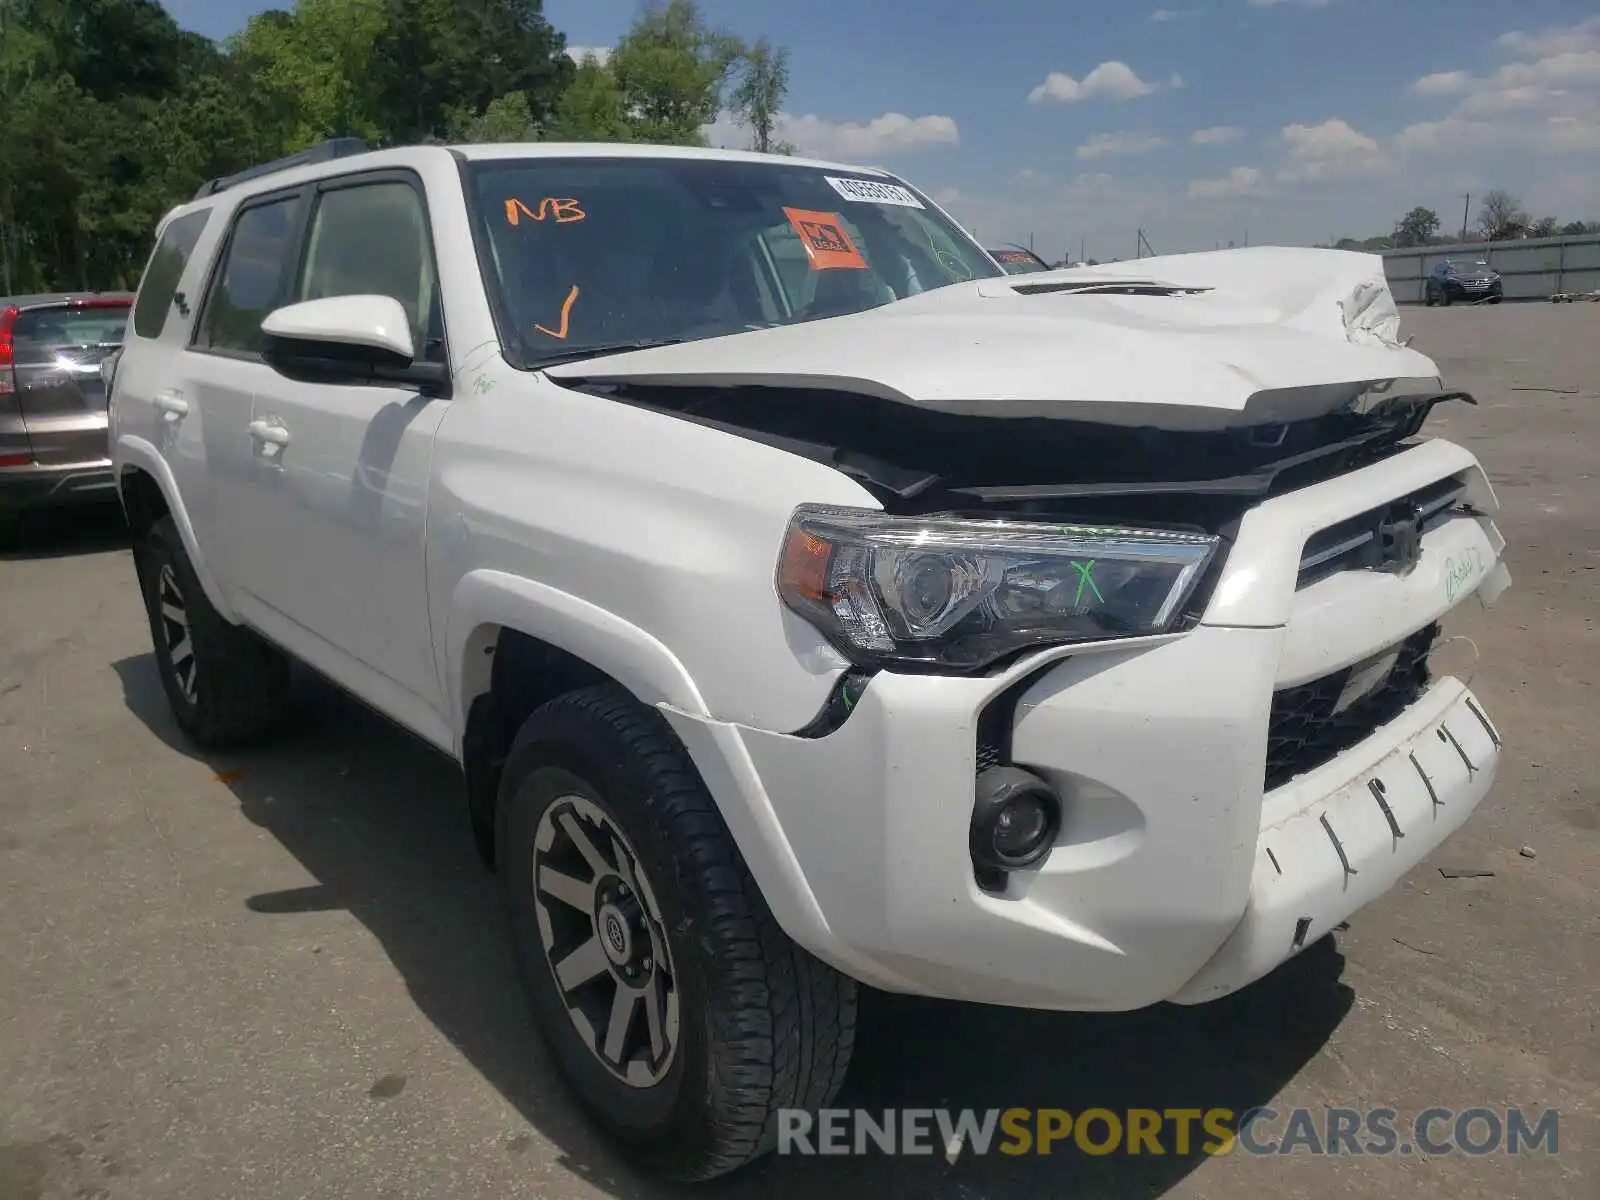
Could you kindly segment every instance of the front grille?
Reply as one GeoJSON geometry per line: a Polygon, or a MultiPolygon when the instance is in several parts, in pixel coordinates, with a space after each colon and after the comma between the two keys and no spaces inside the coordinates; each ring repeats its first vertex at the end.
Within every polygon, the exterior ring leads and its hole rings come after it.
{"type": "Polygon", "coordinates": [[[1336,714],[1334,710],[1352,677],[1366,664],[1357,664],[1308,683],[1275,692],[1271,709],[1264,787],[1269,791],[1331,760],[1367,737],[1378,727],[1396,718],[1422,695],[1429,681],[1427,658],[1441,630],[1436,623],[1421,630],[1385,652],[1399,655],[1387,677],[1373,690],[1336,714]]]}

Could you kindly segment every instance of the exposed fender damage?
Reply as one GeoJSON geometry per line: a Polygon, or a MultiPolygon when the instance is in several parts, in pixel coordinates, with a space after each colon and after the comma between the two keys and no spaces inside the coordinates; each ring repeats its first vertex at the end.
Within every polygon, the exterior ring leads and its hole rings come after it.
{"type": "Polygon", "coordinates": [[[1346,408],[1363,395],[1399,379],[1422,380],[1437,392],[1438,369],[1430,358],[1401,344],[1397,311],[1378,256],[1340,251],[1265,247],[1177,256],[980,281],[941,288],[860,313],[550,366],[546,372],[557,381],[665,387],[806,389],[845,392],[944,413],[1003,418],[1063,418],[1100,424],[1195,430],[1298,421],[1346,408]]]}

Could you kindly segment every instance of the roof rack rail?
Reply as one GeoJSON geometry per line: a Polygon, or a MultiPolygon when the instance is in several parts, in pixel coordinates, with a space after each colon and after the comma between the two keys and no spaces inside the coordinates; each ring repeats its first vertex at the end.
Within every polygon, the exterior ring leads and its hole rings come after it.
{"type": "Polygon", "coordinates": [[[209,180],[201,186],[194,199],[199,199],[216,194],[242,183],[296,167],[330,161],[370,151],[374,148],[361,138],[341,137],[326,140],[305,150],[227,176],[209,180]]]}

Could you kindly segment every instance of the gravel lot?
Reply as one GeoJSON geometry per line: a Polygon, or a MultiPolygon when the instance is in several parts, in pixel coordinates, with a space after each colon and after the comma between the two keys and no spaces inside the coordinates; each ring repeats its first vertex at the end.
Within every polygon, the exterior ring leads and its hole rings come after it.
{"type": "MultiPolygon", "coordinates": [[[[672,1194],[633,1175],[584,1129],[532,1037],[503,944],[492,882],[475,865],[453,767],[322,686],[307,683],[296,729],[276,748],[223,759],[198,756],[178,737],[160,693],[129,562],[114,520],[81,515],[35,527],[25,548],[0,564],[0,1200],[113,1197],[289,1200],[294,1197],[639,1197],[672,1194]]],[[[1407,330],[1483,403],[1440,410],[1429,428],[1473,447],[1496,480],[1515,585],[1491,612],[1465,611],[1453,622],[1482,652],[1474,683],[1510,747],[1495,791],[1454,841],[1340,935],[1246,992],[1201,1010],[1162,1009],[1115,1017],[1052,1016],[871,996],[845,1103],[882,1107],[1395,1107],[1404,1117],[1434,1105],[1561,1107],[1560,1154],[1525,1157],[1088,1157],[1071,1150],[1042,1158],[772,1160],[707,1192],[720,1197],[962,1196],[1593,1197],[1600,1193],[1600,1059],[1594,1018],[1600,987],[1600,634],[1600,305],[1407,310],[1407,330]],[[1443,879],[1439,866],[1481,867],[1492,877],[1443,879]]]]}

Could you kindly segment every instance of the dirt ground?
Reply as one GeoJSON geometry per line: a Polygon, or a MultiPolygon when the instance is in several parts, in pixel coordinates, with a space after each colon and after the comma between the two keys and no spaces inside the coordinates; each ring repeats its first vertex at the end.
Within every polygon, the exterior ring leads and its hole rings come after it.
{"type": "MultiPolygon", "coordinates": [[[[36,527],[0,567],[0,1200],[89,1197],[218,1200],[651,1197],[672,1192],[635,1176],[589,1133],[556,1082],[530,1030],[503,942],[493,883],[475,864],[453,767],[322,686],[307,685],[295,730],[277,747],[225,759],[197,756],[177,734],[160,693],[128,556],[113,520],[82,514],[36,527]]],[[[1600,1063],[1594,1018],[1600,987],[1600,634],[1600,305],[1407,310],[1406,330],[1482,403],[1439,411],[1429,428],[1479,452],[1499,489],[1515,585],[1492,611],[1468,610],[1451,622],[1482,654],[1472,682],[1509,744],[1496,788],[1462,833],[1338,936],[1244,993],[1199,1010],[1159,1008],[1124,1016],[1045,1015],[869,996],[845,1103],[874,1107],[1323,1107],[1560,1108],[1559,1154],[1383,1157],[1145,1155],[888,1159],[773,1159],[706,1192],[719,1197],[1343,1197],[1595,1197],[1600,1191],[1600,1063]],[[1444,879],[1440,866],[1492,870],[1488,877],[1444,879]]]]}

